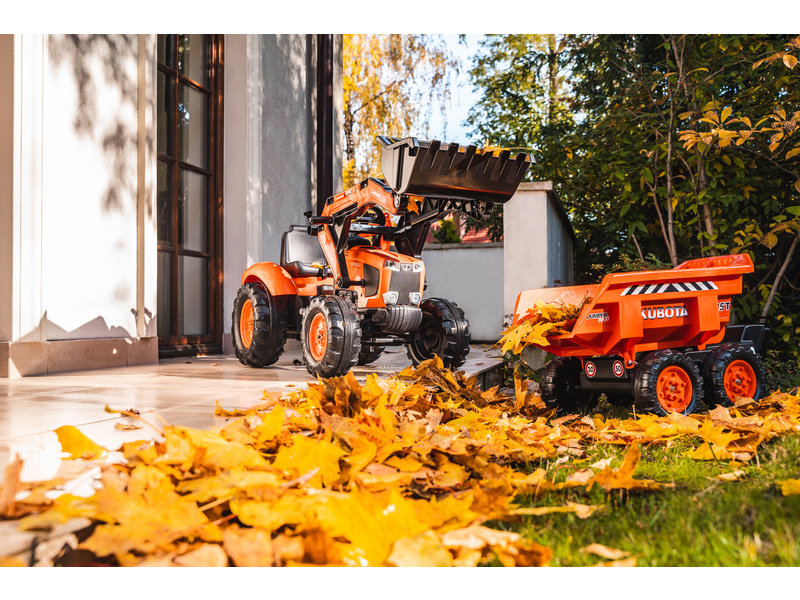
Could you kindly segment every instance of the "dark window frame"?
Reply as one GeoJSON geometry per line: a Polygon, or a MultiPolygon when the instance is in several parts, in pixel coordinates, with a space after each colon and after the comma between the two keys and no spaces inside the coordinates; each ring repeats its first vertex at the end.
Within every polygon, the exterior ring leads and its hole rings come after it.
{"type": "Polygon", "coordinates": [[[171,257],[171,335],[159,336],[159,357],[191,355],[222,352],[223,316],[223,132],[223,90],[224,60],[223,35],[208,35],[207,42],[208,62],[207,85],[202,85],[177,71],[178,35],[167,35],[166,43],[170,45],[175,68],[163,63],[157,62],[157,71],[164,75],[171,88],[170,95],[173,110],[169,130],[167,154],[157,153],[157,160],[167,165],[170,182],[168,192],[170,196],[171,246],[158,245],[158,251],[169,253],[171,257]],[[179,170],[191,171],[208,177],[208,246],[206,252],[179,248],[179,225],[177,199],[179,170]],[[178,266],[179,256],[194,256],[208,259],[208,296],[206,300],[206,334],[194,335],[178,335],[179,295],[179,273],[178,266]],[[206,127],[207,145],[207,162],[205,168],[178,160],[178,96],[181,83],[208,96],[208,107],[206,127]]]}

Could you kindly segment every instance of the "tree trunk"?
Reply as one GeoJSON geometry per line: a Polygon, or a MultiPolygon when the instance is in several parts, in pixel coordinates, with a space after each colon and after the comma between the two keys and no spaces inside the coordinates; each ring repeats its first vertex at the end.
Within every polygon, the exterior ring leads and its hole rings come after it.
{"type": "Polygon", "coordinates": [[[768,314],[775,295],[785,272],[791,260],[800,239],[800,232],[798,232],[794,239],[786,257],[773,283],[772,288],[762,311],[761,317],[766,317],[768,314]]]}
{"type": "Polygon", "coordinates": [[[548,48],[548,79],[549,83],[548,98],[548,125],[553,125],[555,121],[555,114],[558,98],[558,61],[557,40],[555,34],[547,34],[548,48]]]}

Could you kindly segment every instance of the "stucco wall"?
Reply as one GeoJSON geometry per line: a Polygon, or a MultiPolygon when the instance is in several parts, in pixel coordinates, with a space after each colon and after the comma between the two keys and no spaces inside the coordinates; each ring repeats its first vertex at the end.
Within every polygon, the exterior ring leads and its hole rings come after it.
{"type": "MultiPolygon", "coordinates": [[[[306,223],[303,213],[316,207],[316,127],[317,36],[301,34],[272,35],[226,35],[225,117],[225,220],[224,253],[223,344],[226,352],[233,352],[230,335],[232,305],[239,287],[241,274],[248,266],[261,261],[279,262],[281,235],[293,224],[306,223]]],[[[341,71],[341,35],[334,37],[334,73],[335,131],[341,131],[342,76],[341,71]]],[[[341,191],[341,136],[334,135],[334,190],[341,191]]]]}
{"type": "Polygon", "coordinates": [[[476,342],[495,341],[501,336],[503,325],[503,243],[491,244],[429,244],[423,249],[422,258],[425,263],[428,287],[424,294],[425,298],[442,297],[454,302],[463,309],[469,322],[472,340],[476,342]]]}
{"type": "Polygon", "coordinates": [[[552,181],[521,183],[517,192],[504,206],[504,314],[508,317],[513,314],[517,296],[521,291],[561,285],[572,285],[573,241],[570,228],[554,194],[552,181]]]}

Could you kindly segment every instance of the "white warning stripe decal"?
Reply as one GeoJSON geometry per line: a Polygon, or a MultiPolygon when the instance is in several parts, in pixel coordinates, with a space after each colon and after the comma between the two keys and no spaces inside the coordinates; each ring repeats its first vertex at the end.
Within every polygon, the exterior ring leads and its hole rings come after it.
{"type": "Polygon", "coordinates": [[[662,284],[648,284],[626,287],[621,294],[623,296],[646,295],[668,293],[672,292],[683,293],[690,293],[698,291],[706,291],[719,289],[712,281],[698,281],[694,282],[673,282],[662,284]]]}

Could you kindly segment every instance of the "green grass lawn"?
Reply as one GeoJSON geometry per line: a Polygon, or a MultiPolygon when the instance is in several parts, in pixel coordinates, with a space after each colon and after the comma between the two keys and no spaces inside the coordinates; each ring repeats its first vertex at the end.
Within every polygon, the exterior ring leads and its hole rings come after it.
{"type": "MultiPolygon", "coordinates": [[[[604,559],[580,551],[587,545],[596,543],[627,552],[636,557],[637,565],[658,567],[671,566],[800,566],[800,496],[783,496],[776,480],[800,477],[800,435],[792,435],[762,445],[757,455],[747,464],[724,461],[697,461],[681,456],[693,446],[684,440],[668,446],[654,445],[641,447],[642,458],[633,476],[674,484],[675,488],[643,493],[620,491],[606,492],[598,486],[587,492],[581,487],[517,499],[522,506],[558,506],[570,501],[594,505],[603,504],[606,508],[584,520],[572,514],[559,513],[525,518],[518,523],[492,522],[491,527],[516,531],[539,543],[550,547],[553,552],[552,566],[584,566],[596,564],[604,559]],[[721,481],[714,476],[739,470],[744,472],[737,481],[721,481]]],[[[532,467],[547,468],[550,480],[563,481],[572,470],[582,468],[607,457],[614,457],[611,467],[619,466],[627,450],[624,446],[595,445],[589,448],[585,459],[556,466],[554,459],[532,467]]]]}

